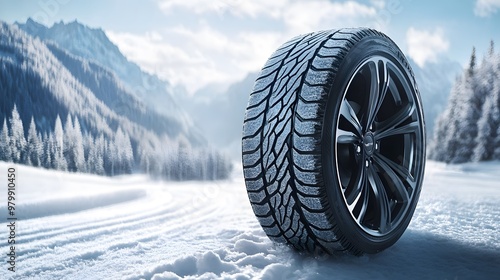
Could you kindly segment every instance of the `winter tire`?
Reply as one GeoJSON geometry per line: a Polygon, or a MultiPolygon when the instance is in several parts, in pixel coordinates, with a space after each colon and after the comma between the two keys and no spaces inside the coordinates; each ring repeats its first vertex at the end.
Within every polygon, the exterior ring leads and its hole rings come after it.
{"type": "Polygon", "coordinates": [[[252,208],[266,234],[274,241],[289,244],[301,251],[334,253],[347,252],[355,254],[379,252],[394,244],[407,228],[415,209],[420,193],[425,163],[425,128],[419,92],[411,69],[401,50],[386,35],[370,29],[341,29],[313,33],[296,37],[282,45],[267,61],[255,83],[245,114],[242,142],[242,155],[245,183],[252,208]]]}

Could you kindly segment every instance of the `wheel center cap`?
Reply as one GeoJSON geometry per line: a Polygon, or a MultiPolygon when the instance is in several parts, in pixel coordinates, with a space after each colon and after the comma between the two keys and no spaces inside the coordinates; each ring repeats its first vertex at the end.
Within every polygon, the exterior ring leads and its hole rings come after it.
{"type": "Polygon", "coordinates": [[[365,151],[368,156],[371,156],[373,153],[375,149],[375,140],[373,134],[374,133],[369,132],[365,134],[365,135],[363,138],[363,143],[365,151]]]}

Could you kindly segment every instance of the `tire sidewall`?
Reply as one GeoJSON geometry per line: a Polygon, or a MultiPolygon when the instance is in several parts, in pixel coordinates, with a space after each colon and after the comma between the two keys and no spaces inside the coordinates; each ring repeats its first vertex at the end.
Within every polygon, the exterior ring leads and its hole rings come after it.
{"type": "Polygon", "coordinates": [[[419,94],[408,63],[395,43],[385,37],[372,35],[362,39],[352,46],[340,64],[329,92],[323,121],[322,140],[322,157],[323,175],[325,179],[325,186],[332,215],[338,226],[336,234],[348,244],[352,244],[357,250],[369,253],[376,253],[392,245],[401,237],[408,225],[414,212],[419,197],[425,162],[425,129],[423,115],[421,111],[421,103],[419,94]],[[337,122],[340,111],[340,105],[344,97],[346,87],[357,68],[369,58],[375,55],[379,55],[393,62],[404,75],[412,89],[415,100],[417,102],[418,112],[424,132],[422,143],[424,151],[421,161],[421,172],[416,176],[417,185],[408,209],[401,221],[392,231],[383,236],[373,236],[364,231],[353,219],[345,203],[338,181],[335,143],[337,122]]]}

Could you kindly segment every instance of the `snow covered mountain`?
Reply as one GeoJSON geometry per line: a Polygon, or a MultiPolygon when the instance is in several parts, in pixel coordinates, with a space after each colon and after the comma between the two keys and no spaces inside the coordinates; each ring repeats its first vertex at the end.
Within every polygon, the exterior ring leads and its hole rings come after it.
{"type": "MultiPolygon", "coordinates": [[[[53,124],[57,114],[64,118],[69,112],[85,120],[82,124],[94,134],[104,133],[106,135],[120,125],[139,140],[141,136],[137,132],[146,135],[151,134],[153,138],[164,135],[174,139],[182,135],[194,145],[204,145],[206,141],[185,117],[183,110],[173,101],[164,101],[165,107],[172,107],[172,115],[158,113],[131,90],[115,72],[96,61],[87,59],[70,53],[52,41],[43,41],[24,32],[16,26],[2,23],[2,35],[0,56],[2,60],[2,70],[7,73],[2,77],[4,80],[2,93],[6,98],[2,99],[1,117],[8,115],[16,103],[22,113],[21,117],[25,123],[29,123],[29,117],[34,116],[39,130],[48,131],[53,124]]],[[[73,23],[75,30],[85,30],[89,29],[77,23],[73,23]]],[[[24,27],[42,26],[30,20],[24,27]]],[[[114,46],[102,46],[103,50],[114,46]]],[[[93,31],[104,36],[103,32],[93,31]]],[[[171,98],[169,94],[164,95],[171,98]]]]}
{"type": "Polygon", "coordinates": [[[125,89],[134,95],[147,106],[168,117],[186,126],[192,125],[190,118],[181,107],[179,107],[173,96],[173,89],[169,83],[160,79],[156,76],[143,72],[138,65],[130,61],[121,53],[116,45],[111,42],[103,30],[90,28],[76,21],[68,23],[59,22],[49,28],[36,22],[29,18],[26,23],[15,23],[22,29],[31,35],[39,38],[45,41],[51,41],[60,48],[65,50],[72,54],[105,67],[115,73],[122,82],[125,89]]]}

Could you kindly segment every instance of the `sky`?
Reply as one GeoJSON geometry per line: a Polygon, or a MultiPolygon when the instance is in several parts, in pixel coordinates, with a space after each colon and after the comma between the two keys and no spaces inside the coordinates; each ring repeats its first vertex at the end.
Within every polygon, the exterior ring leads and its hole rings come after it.
{"type": "Polygon", "coordinates": [[[320,0],[149,0],[138,1],[126,0],[89,0],[85,1],[69,0],[0,0],[0,20],[10,23],[24,22],[30,17],[39,22],[50,27],[56,22],[77,21],[94,28],[102,28],[108,36],[130,60],[136,62],[143,69],[175,84],[185,86],[190,94],[208,85],[224,86],[242,79],[250,72],[257,72],[276,48],[294,36],[315,31],[345,27],[368,27],[380,30],[393,39],[399,47],[421,67],[444,60],[456,61],[463,66],[467,65],[473,45],[475,46],[479,57],[486,53],[492,39],[500,47],[500,0],[432,0],[354,0],[342,1],[320,0]]]}

